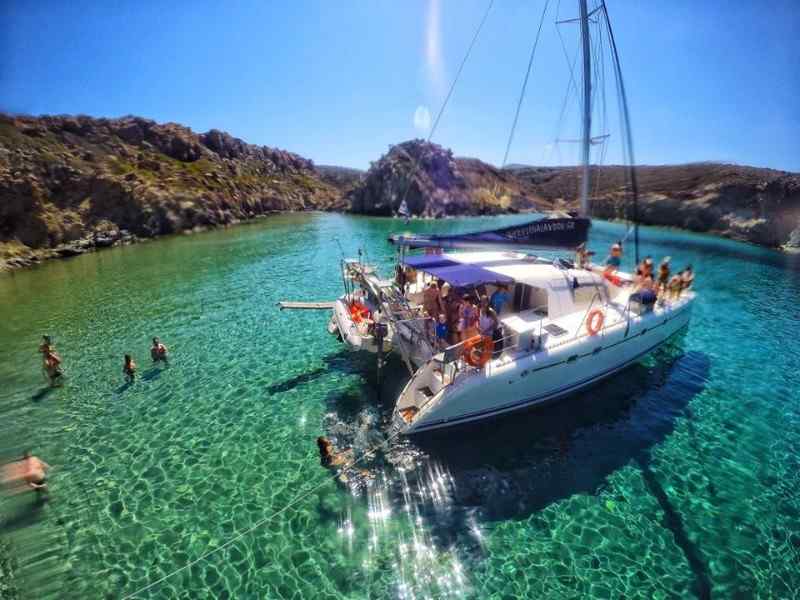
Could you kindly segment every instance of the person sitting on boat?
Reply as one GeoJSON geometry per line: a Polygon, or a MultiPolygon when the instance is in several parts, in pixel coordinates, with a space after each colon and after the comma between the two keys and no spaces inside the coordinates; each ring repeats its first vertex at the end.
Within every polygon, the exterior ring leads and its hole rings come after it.
{"type": "Polygon", "coordinates": [[[580,269],[588,269],[589,267],[590,257],[594,255],[595,253],[587,250],[585,242],[583,242],[576,248],[575,268],[580,269]]]}
{"type": "Polygon", "coordinates": [[[439,313],[435,329],[436,347],[441,350],[445,348],[449,345],[447,340],[449,331],[446,315],[443,313],[439,313]]]}
{"type": "Polygon", "coordinates": [[[608,273],[612,273],[620,268],[622,255],[622,245],[618,242],[612,245],[610,254],[605,261],[605,271],[608,273]]]}
{"type": "Polygon", "coordinates": [[[670,268],[669,266],[670,260],[669,256],[663,259],[659,265],[657,283],[657,293],[660,295],[666,293],[670,276],[670,268]]]}
{"type": "Polygon", "coordinates": [[[125,376],[126,381],[130,383],[134,382],[136,369],[137,367],[130,354],[124,354],[124,363],[123,372],[125,376]]]}
{"type": "Polygon", "coordinates": [[[656,297],[655,285],[651,276],[644,274],[641,277],[640,283],[630,297],[631,300],[638,302],[644,307],[645,311],[652,310],[652,305],[656,302],[656,297]]]}
{"type": "Polygon", "coordinates": [[[159,338],[155,337],[151,340],[153,344],[150,351],[153,362],[157,362],[162,361],[166,363],[168,359],[168,353],[167,348],[164,344],[160,342],[159,338]]]}
{"type": "Polygon", "coordinates": [[[682,285],[680,290],[688,290],[692,285],[694,280],[694,276],[691,264],[686,267],[682,272],[681,279],[682,285]]]}
{"type": "Polygon", "coordinates": [[[497,315],[500,315],[504,306],[509,299],[508,286],[502,283],[491,296],[489,303],[497,315]]]}
{"type": "Polygon", "coordinates": [[[652,279],[654,276],[653,270],[654,271],[653,261],[650,256],[646,256],[642,263],[642,267],[643,277],[649,277],[652,279]]]}
{"type": "Polygon", "coordinates": [[[680,296],[682,285],[682,272],[676,274],[671,277],[668,283],[667,289],[671,299],[676,299],[680,296]]]}

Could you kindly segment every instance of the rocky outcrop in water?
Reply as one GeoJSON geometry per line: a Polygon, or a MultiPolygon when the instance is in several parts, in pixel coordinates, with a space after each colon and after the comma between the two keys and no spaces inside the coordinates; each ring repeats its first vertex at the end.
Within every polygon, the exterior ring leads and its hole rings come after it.
{"type": "Polygon", "coordinates": [[[352,212],[386,216],[395,214],[404,198],[411,214],[428,217],[439,217],[455,215],[497,214],[551,208],[526,183],[509,172],[498,169],[476,159],[454,157],[452,151],[422,140],[412,140],[390,147],[388,152],[372,165],[364,178],[350,194],[352,212]]]}
{"type": "Polygon", "coordinates": [[[22,266],[51,256],[70,256],[98,248],[181,231],[226,225],[277,211],[298,210],[346,210],[347,204],[340,189],[321,179],[311,161],[287,151],[249,144],[217,129],[200,134],[175,123],[160,124],[143,118],[98,119],[87,117],[15,117],[0,115],[0,259],[8,266],[22,266]]]}

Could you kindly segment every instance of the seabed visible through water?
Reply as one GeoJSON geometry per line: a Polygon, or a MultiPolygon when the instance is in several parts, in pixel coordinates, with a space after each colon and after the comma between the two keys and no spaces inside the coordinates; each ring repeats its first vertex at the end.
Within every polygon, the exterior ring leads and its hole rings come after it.
{"type": "MultiPolygon", "coordinates": [[[[280,215],[249,226],[104,251],[0,277],[0,453],[8,458],[28,448],[52,465],[50,503],[20,497],[0,500],[0,535],[18,561],[16,582],[23,598],[120,598],[133,593],[282,511],[220,551],[138,594],[138,598],[624,598],[721,597],[797,598],[800,590],[800,262],[776,252],[694,234],[642,228],[643,254],[670,255],[676,268],[692,262],[699,294],[689,328],[663,348],[607,382],[553,407],[426,438],[385,441],[386,423],[406,373],[398,360],[390,361],[387,379],[377,388],[373,360],[348,353],[325,330],[328,314],[312,311],[278,312],[278,300],[329,300],[341,293],[338,242],[354,256],[359,245],[388,271],[393,257],[386,235],[405,228],[400,221],[321,214],[280,215]],[[343,484],[320,466],[314,439],[323,433],[364,459],[343,484]],[[36,351],[41,334],[50,333],[66,364],[67,380],[62,389],[46,389],[36,351]],[[173,360],[167,368],[150,366],[148,346],[155,334],[169,346],[173,360]],[[122,355],[130,352],[141,366],[134,385],[122,383],[122,355]]],[[[520,221],[520,217],[411,223],[412,231],[461,231],[520,221]]],[[[625,235],[624,225],[597,222],[591,231],[590,246],[602,258],[611,242],[625,235]]]]}

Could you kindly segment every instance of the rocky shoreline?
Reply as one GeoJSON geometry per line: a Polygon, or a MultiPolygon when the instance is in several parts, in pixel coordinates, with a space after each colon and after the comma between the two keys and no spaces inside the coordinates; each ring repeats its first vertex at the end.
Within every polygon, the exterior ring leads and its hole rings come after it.
{"type": "MultiPolygon", "coordinates": [[[[412,215],[427,218],[458,216],[575,210],[581,174],[576,167],[530,167],[518,165],[500,169],[479,160],[454,156],[451,150],[417,139],[394,145],[365,172],[333,166],[322,166],[289,151],[249,144],[218,129],[199,134],[176,123],[161,124],[143,118],[98,119],[82,116],[17,117],[0,114],[0,271],[27,267],[52,258],[63,258],[179,232],[192,232],[244,222],[275,213],[294,211],[331,211],[386,216],[395,214],[404,197],[412,215]]],[[[800,251],[800,174],[712,162],[683,165],[638,167],[640,196],[639,219],[643,224],[673,227],[714,234],[788,251],[800,251]]],[[[592,203],[594,218],[609,219],[630,218],[628,186],[622,166],[594,167],[592,203]]]]}

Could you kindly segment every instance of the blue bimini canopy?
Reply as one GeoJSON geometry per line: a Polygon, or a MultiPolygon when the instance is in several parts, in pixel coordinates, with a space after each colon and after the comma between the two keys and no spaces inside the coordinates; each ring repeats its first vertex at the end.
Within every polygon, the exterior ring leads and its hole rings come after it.
{"type": "Polygon", "coordinates": [[[513,284],[514,280],[509,277],[481,267],[477,265],[461,263],[438,255],[407,256],[402,264],[430,274],[446,282],[455,287],[473,287],[483,284],[513,284]]]}

